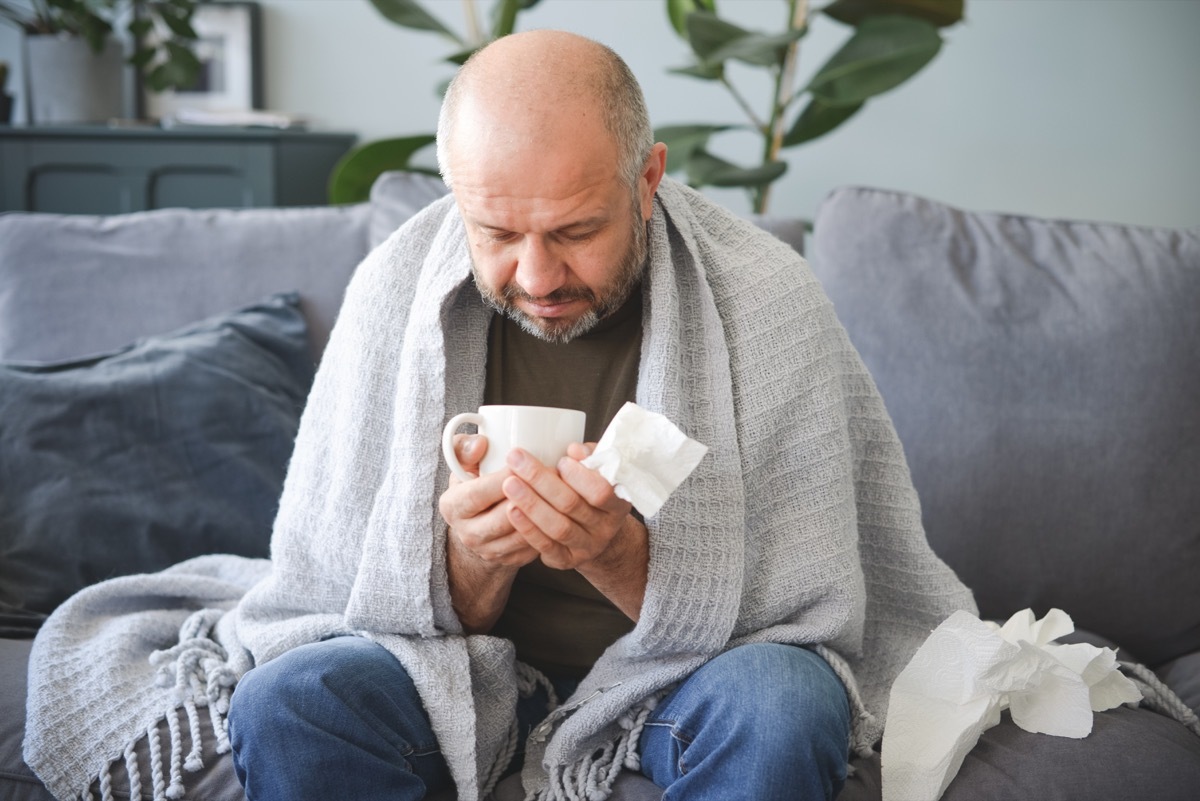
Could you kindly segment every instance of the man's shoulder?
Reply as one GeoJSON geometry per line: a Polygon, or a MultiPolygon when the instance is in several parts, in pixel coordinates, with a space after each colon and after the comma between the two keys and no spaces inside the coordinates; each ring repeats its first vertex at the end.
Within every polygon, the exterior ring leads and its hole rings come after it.
{"type": "Polygon", "coordinates": [[[467,248],[465,231],[452,195],[446,195],[426,205],[402,223],[374,248],[378,255],[385,261],[393,263],[400,262],[410,265],[410,269],[417,269],[422,265],[436,264],[465,254],[467,248]]]}
{"type": "Polygon", "coordinates": [[[756,285],[759,280],[778,280],[781,270],[803,277],[808,268],[797,247],[778,234],[787,232],[790,238],[802,237],[803,223],[797,220],[794,225],[784,218],[747,218],[736,214],[693,189],[677,182],[664,180],[659,191],[660,201],[672,227],[676,229],[685,247],[698,259],[711,283],[732,277],[737,284],[756,285]]]}
{"type": "Polygon", "coordinates": [[[783,215],[737,214],[693,188],[665,176],[659,188],[659,199],[677,227],[690,229],[686,234],[697,240],[708,240],[734,248],[749,245],[753,253],[759,246],[775,251],[777,256],[789,259],[800,256],[805,225],[802,218],[783,215]],[[778,248],[780,244],[786,245],[787,249],[778,248]]]}

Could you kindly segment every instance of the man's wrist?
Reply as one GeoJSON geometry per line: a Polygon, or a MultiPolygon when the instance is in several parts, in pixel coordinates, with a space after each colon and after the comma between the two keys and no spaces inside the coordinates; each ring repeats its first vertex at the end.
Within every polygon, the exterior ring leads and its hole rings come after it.
{"type": "Polygon", "coordinates": [[[628,515],[607,548],[590,561],[577,567],[578,572],[635,622],[639,617],[648,574],[648,532],[644,525],[633,515],[628,515]]]}
{"type": "Polygon", "coordinates": [[[507,600],[514,580],[519,568],[486,561],[466,547],[449,531],[447,538],[448,545],[447,562],[448,581],[452,605],[466,633],[473,634],[486,634],[500,617],[507,600]]]}

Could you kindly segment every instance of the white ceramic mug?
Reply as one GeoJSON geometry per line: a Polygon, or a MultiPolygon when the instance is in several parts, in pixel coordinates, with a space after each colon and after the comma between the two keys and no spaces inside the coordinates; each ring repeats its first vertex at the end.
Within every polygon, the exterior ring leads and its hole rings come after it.
{"type": "Polygon", "coordinates": [[[583,441],[585,431],[586,413],[577,410],[547,407],[512,405],[484,405],[476,412],[461,413],[453,417],[444,428],[442,440],[443,454],[452,472],[465,480],[472,478],[458,461],[454,448],[454,435],[463,424],[476,424],[479,433],[488,439],[488,448],[480,466],[480,476],[503,469],[506,465],[506,457],[513,448],[523,448],[545,465],[554,466],[566,453],[569,444],[583,441]]]}

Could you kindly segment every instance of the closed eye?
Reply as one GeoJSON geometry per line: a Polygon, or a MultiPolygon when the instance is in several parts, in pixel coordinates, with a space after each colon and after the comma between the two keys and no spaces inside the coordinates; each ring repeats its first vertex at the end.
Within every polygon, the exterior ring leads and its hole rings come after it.
{"type": "Polygon", "coordinates": [[[482,232],[490,242],[497,243],[505,243],[513,241],[518,236],[514,232],[498,229],[481,228],[482,232]]]}
{"type": "Polygon", "coordinates": [[[578,243],[588,241],[594,238],[599,231],[594,229],[576,232],[560,232],[555,235],[565,241],[578,243]]]}

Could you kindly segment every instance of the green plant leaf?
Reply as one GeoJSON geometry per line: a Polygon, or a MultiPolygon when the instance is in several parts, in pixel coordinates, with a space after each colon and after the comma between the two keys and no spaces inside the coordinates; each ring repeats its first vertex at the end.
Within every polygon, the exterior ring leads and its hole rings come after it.
{"type": "Polygon", "coordinates": [[[403,169],[430,174],[437,174],[433,170],[411,167],[408,162],[415,153],[433,143],[436,138],[432,133],[412,136],[379,140],[358,146],[342,157],[334,167],[330,177],[328,195],[330,204],[358,203],[368,200],[371,185],[379,175],[386,171],[403,169]]]}
{"type": "Polygon", "coordinates": [[[541,0],[496,0],[491,10],[491,36],[493,40],[510,34],[515,30],[517,14],[536,5],[541,0]]]}
{"type": "Polygon", "coordinates": [[[183,38],[193,40],[198,37],[191,24],[192,13],[190,9],[182,9],[176,6],[168,5],[162,5],[157,8],[160,18],[173,35],[183,38]]]}
{"type": "Polygon", "coordinates": [[[128,32],[136,39],[142,38],[149,34],[153,29],[153,21],[144,17],[133,17],[127,26],[128,32]]]}
{"type": "Polygon", "coordinates": [[[686,170],[691,186],[740,187],[754,187],[767,185],[780,177],[787,171],[787,163],[782,161],[768,162],[752,168],[744,168],[720,158],[700,148],[694,152],[687,163],[686,170]]]}
{"type": "Polygon", "coordinates": [[[713,64],[698,64],[690,66],[677,68],[672,68],[668,70],[669,73],[687,76],[710,81],[719,81],[724,75],[724,65],[721,63],[713,64]]]}
{"type": "Polygon", "coordinates": [[[790,43],[802,37],[807,32],[804,28],[789,30],[779,34],[764,34],[747,30],[707,12],[695,12],[687,16],[688,40],[702,64],[718,64],[731,59],[757,66],[774,66],[782,63],[784,52],[790,43]]]}
{"type": "Polygon", "coordinates": [[[696,152],[704,149],[712,135],[736,127],[731,125],[674,125],[658,127],[654,132],[655,140],[667,144],[667,172],[677,172],[685,170],[688,162],[696,152]]]}
{"type": "Polygon", "coordinates": [[[470,49],[463,50],[446,57],[443,60],[447,62],[461,67],[479,48],[468,48],[470,49]]]}
{"type": "Polygon", "coordinates": [[[854,105],[897,86],[910,78],[935,57],[943,42],[934,24],[915,18],[895,15],[884,17],[873,17],[863,21],[849,41],[825,63],[809,83],[807,90],[828,105],[854,105]]]}
{"type": "Polygon", "coordinates": [[[839,21],[852,25],[858,25],[871,16],[902,14],[923,19],[939,27],[945,27],[963,21],[965,0],[836,0],[832,4],[822,9],[823,13],[839,21]]]}
{"type": "Polygon", "coordinates": [[[461,37],[429,13],[415,0],[370,0],[373,6],[387,19],[397,24],[408,28],[435,32],[447,37],[465,47],[470,46],[461,37]]]}
{"type": "Polygon", "coordinates": [[[715,0],[666,0],[668,18],[676,31],[681,37],[687,39],[688,35],[686,19],[689,14],[698,11],[706,11],[715,12],[715,0]]]}
{"type": "Polygon", "coordinates": [[[93,51],[98,53],[104,50],[108,36],[112,33],[112,27],[107,21],[97,17],[87,16],[81,16],[77,24],[80,34],[86,39],[93,51]]]}
{"type": "Polygon", "coordinates": [[[142,47],[137,49],[129,56],[128,63],[139,69],[143,68],[152,61],[156,53],[155,48],[142,47]]]}
{"type": "Polygon", "coordinates": [[[163,46],[167,56],[152,68],[145,76],[146,85],[153,91],[160,92],[170,89],[186,89],[195,85],[201,68],[199,60],[189,48],[169,39],[163,46]]]}
{"type": "Polygon", "coordinates": [[[492,8],[492,24],[491,35],[493,39],[511,34],[515,26],[517,14],[522,9],[522,0],[496,0],[492,8]]]}
{"type": "Polygon", "coordinates": [[[792,127],[784,137],[781,143],[783,147],[791,147],[815,139],[832,131],[852,116],[862,107],[864,103],[838,106],[829,105],[814,96],[798,117],[792,127]]]}

